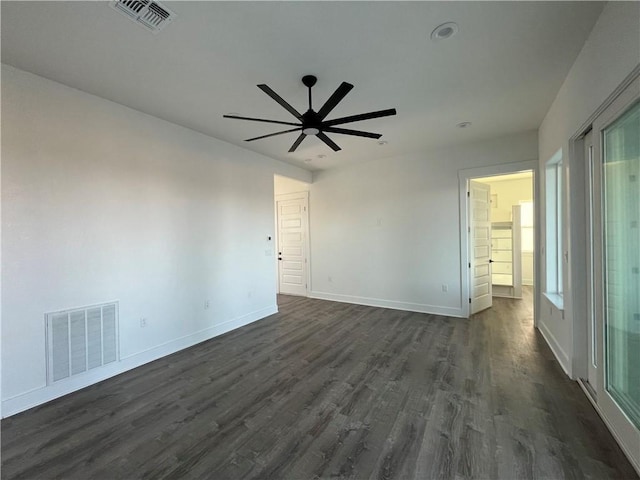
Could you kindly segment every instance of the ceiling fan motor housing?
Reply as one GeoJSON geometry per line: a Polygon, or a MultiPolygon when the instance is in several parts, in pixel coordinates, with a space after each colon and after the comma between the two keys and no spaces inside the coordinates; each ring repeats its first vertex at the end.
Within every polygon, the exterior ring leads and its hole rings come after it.
{"type": "Polygon", "coordinates": [[[311,135],[315,135],[322,130],[322,122],[317,113],[311,109],[303,114],[301,120],[303,128],[302,130],[304,134],[311,135]]]}

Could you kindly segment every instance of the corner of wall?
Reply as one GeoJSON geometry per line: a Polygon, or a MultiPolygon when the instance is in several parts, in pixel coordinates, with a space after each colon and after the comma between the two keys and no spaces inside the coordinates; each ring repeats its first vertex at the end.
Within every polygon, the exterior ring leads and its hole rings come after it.
{"type": "MultiPolygon", "coordinates": [[[[609,2],[604,7],[592,30],[562,83],[539,128],[539,157],[540,180],[538,187],[542,206],[545,194],[544,177],[545,162],[560,148],[564,158],[569,158],[567,165],[571,162],[571,141],[594,117],[599,109],[632,71],[637,68],[640,51],[637,34],[640,28],[640,8],[633,2],[609,2]]],[[[573,375],[574,347],[574,323],[576,315],[580,316],[580,311],[574,310],[572,303],[575,292],[575,284],[566,284],[564,290],[566,303],[564,312],[555,309],[544,296],[540,288],[536,295],[538,308],[538,327],[562,367],[569,376],[573,375]]],[[[539,246],[543,247],[545,236],[545,211],[542,207],[539,212],[539,246]]],[[[540,279],[544,279],[546,267],[543,254],[536,262],[540,279]]],[[[566,280],[571,276],[572,266],[568,264],[566,280]]],[[[565,225],[570,228],[570,219],[567,211],[565,225]]],[[[565,237],[569,242],[572,233],[566,230],[565,237]]],[[[577,262],[577,257],[570,252],[569,258],[577,262]]]]}

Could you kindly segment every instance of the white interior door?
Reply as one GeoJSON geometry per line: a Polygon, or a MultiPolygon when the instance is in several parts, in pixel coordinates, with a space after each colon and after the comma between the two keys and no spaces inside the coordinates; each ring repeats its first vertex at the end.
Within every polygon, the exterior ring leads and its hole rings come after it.
{"type": "Polygon", "coordinates": [[[473,314],[492,306],[491,255],[491,198],[489,185],[469,180],[469,196],[470,228],[469,242],[470,248],[469,256],[470,261],[471,309],[469,313],[473,314]]]}
{"type": "Polygon", "coordinates": [[[308,201],[307,192],[283,196],[276,200],[278,228],[278,268],[279,292],[282,294],[307,296],[307,265],[308,211],[308,201]]]}

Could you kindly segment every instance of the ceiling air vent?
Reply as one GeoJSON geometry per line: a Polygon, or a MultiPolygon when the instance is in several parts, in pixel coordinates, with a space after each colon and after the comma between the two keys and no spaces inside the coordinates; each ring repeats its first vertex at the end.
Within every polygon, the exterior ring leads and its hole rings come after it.
{"type": "Polygon", "coordinates": [[[117,0],[111,2],[111,6],[151,32],[156,33],[163,29],[175,18],[176,14],[159,3],[151,0],[117,0]]]}

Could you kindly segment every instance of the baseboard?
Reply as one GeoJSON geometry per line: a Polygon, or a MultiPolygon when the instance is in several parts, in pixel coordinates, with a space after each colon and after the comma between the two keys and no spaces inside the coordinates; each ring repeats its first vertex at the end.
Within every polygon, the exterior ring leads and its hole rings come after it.
{"type": "Polygon", "coordinates": [[[355,296],[313,291],[309,295],[310,298],[320,299],[334,301],[344,303],[357,304],[376,307],[415,312],[447,316],[452,317],[466,318],[461,308],[446,307],[406,302],[401,302],[390,300],[355,296]]]}
{"type": "Polygon", "coordinates": [[[107,379],[184,349],[249,324],[278,312],[277,304],[261,309],[194,333],[173,340],[144,351],[122,358],[117,362],[105,366],[96,371],[90,371],[50,385],[35,389],[2,401],[2,412],[3,418],[8,417],[107,379]]]}
{"type": "Polygon", "coordinates": [[[569,357],[566,352],[562,349],[560,345],[557,341],[555,337],[543,322],[539,322],[538,329],[540,331],[555,357],[558,362],[566,374],[572,379],[572,372],[570,366],[569,357]]]}

